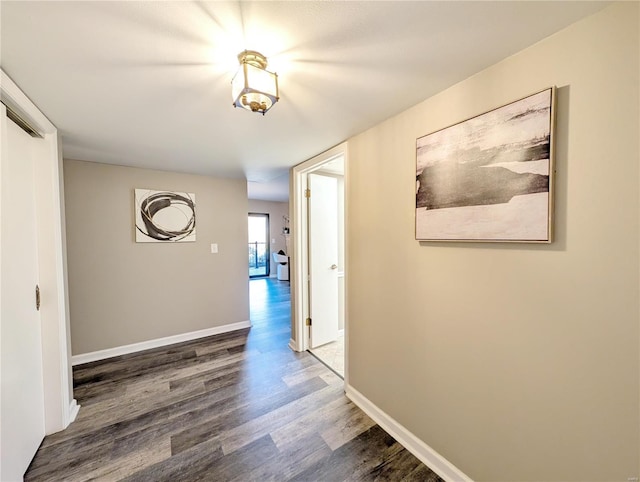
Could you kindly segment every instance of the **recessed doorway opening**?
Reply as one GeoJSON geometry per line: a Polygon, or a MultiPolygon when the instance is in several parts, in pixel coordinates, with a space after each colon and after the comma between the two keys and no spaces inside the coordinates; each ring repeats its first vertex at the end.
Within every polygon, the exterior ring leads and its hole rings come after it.
{"type": "Polygon", "coordinates": [[[293,332],[291,347],[298,351],[309,350],[312,354],[345,379],[348,375],[348,332],[346,284],[345,200],[346,144],[343,144],[293,168],[293,243],[294,251],[292,271],[293,280],[292,293],[294,319],[292,324],[293,332]]]}

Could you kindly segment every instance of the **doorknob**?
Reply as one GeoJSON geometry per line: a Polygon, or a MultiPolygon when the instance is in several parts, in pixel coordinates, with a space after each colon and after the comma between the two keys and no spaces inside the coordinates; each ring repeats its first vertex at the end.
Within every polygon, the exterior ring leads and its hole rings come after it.
{"type": "Polygon", "coordinates": [[[337,265],[336,264],[332,264],[330,267],[330,269],[334,270],[337,269],[337,265]]]}

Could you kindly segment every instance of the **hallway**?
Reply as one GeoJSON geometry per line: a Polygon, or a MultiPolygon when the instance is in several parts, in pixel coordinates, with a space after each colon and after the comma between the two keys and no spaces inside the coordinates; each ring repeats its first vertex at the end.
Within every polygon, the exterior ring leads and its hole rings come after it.
{"type": "Polygon", "coordinates": [[[249,283],[250,293],[250,316],[252,324],[250,340],[254,337],[260,337],[265,344],[268,338],[273,345],[288,347],[291,331],[290,314],[290,282],[267,277],[251,279],[249,283]]]}
{"type": "MultiPolygon", "coordinates": [[[[288,281],[279,281],[273,278],[258,278],[250,281],[250,309],[253,331],[262,331],[270,333],[274,338],[274,342],[288,344],[290,336],[290,285],[288,281]]],[[[314,356],[344,379],[344,335],[341,333],[336,341],[309,350],[314,356]]]]}
{"type": "Polygon", "coordinates": [[[251,281],[253,328],[241,330],[74,367],[75,395],[82,407],[77,419],[67,430],[46,437],[25,475],[25,481],[71,480],[186,481],[202,480],[229,481],[275,480],[279,481],[406,480],[434,481],[441,480],[345,397],[342,380],[308,353],[297,353],[289,350],[290,308],[288,283],[269,278],[251,281]]]}

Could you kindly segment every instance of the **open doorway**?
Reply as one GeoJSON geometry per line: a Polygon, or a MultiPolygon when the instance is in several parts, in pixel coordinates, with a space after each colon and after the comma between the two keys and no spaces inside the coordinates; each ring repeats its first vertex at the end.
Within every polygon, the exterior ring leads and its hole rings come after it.
{"type": "Polygon", "coordinates": [[[307,221],[309,272],[310,273],[309,302],[312,323],[309,332],[309,351],[338,374],[344,378],[344,297],[339,294],[344,292],[344,226],[343,222],[344,204],[344,175],[343,158],[339,156],[306,175],[309,189],[307,221]]]}
{"type": "Polygon", "coordinates": [[[345,183],[346,145],[343,144],[292,169],[294,199],[292,203],[294,263],[292,267],[293,329],[292,348],[298,351],[308,350],[345,379],[347,373],[346,360],[348,335],[345,288],[346,273],[344,216],[345,212],[345,183]]]}
{"type": "Polygon", "coordinates": [[[270,275],[270,262],[269,258],[270,254],[269,237],[270,230],[269,225],[269,215],[262,213],[249,213],[248,218],[248,233],[249,237],[248,242],[249,272],[250,278],[267,277],[270,275]]]}

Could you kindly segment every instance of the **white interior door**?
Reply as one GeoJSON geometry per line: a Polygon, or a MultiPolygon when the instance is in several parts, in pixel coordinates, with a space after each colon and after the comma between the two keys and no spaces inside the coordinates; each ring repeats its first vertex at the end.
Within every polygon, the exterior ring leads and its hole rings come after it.
{"type": "Polygon", "coordinates": [[[338,190],[336,178],[314,174],[308,174],[308,184],[311,194],[309,200],[309,249],[310,293],[310,316],[312,320],[309,347],[314,348],[337,339],[338,335],[338,321],[339,314],[338,299],[338,190]]]}
{"type": "Polygon", "coordinates": [[[36,307],[35,289],[38,282],[38,254],[34,174],[36,152],[42,151],[34,144],[43,140],[32,138],[7,117],[5,106],[1,105],[2,144],[1,187],[1,251],[0,262],[1,270],[0,297],[1,301],[0,328],[1,355],[0,362],[1,376],[0,481],[20,481],[44,436],[44,406],[42,348],[40,317],[36,307]]]}

